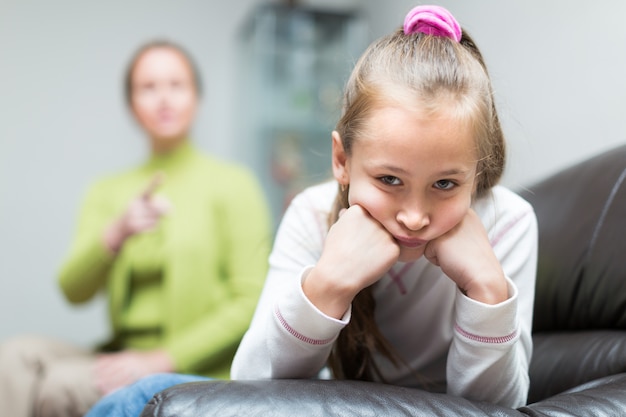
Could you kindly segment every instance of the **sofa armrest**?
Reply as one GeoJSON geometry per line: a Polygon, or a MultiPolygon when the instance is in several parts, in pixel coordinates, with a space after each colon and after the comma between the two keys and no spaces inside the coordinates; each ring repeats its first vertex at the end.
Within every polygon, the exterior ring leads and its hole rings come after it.
{"type": "Polygon", "coordinates": [[[575,331],[577,332],[547,333],[533,334],[534,351],[529,370],[530,378],[529,403],[536,402],[592,380],[619,373],[626,372],[626,331],[575,331]]]}
{"type": "Polygon", "coordinates": [[[324,417],[331,416],[427,416],[440,417],[463,416],[524,416],[519,411],[487,403],[470,401],[462,398],[444,394],[437,394],[409,388],[358,381],[314,380],[274,380],[270,381],[219,381],[197,382],[175,386],[155,395],[148,403],[144,409],[141,417],[157,417],[176,416],[180,417],[233,416],[290,416],[324,417]]]}
{"type": "Polygon", "coordinates": [[[518,409],[526,415],[534,417],[562,417],[566,416],[587,417],[604,417],[623,416],[626,409],[626,373],[621,373],[592,381],[569,390],[563,393],[531,405],[518,409]]]}
{"type": "Polygon", "coordinates": [[[176,417],[243,416],[249,417],[264,416],[340,416],[344,417],[359,416],[431,416],[435,417],[478,416],[505,417],[509,416],[556,417],[611,417],[623,415],[626,405],[626,372],[594,380],[542,401],[525,406],[515,410],[486,403],[472,401],[444,394],[436,394],[414,389],[356,381],[283,380],[265,381],[218,381],[196,382],[178,385],[157,394],[148,402],[140,417],[176,417]]]}

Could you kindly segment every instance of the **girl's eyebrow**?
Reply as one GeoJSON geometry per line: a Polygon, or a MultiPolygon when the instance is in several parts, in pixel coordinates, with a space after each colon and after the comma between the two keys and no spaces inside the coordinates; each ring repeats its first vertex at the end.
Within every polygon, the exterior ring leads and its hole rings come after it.
{"type": "Polygon", "coordinates": [[[451,170],[446,170],[438,173],[438,175],[445,176],[465,175],[467,175],[469,171],[470,170],[456,169],[449,169],[451,170]]]}
{"type": "MultiPolygon", "coordinates": [[[[379,166],[379,168],[399,174],[408,175],[409,173],[408,171],[400,167],[386,164],[383,164],[379,166]]],[[[378,165],[375,162],[374,165],[378,165]]]]}
{"type": "MultiPolygon", "coordinates": [[[[439,172],[435,175],[440,176],[452,176],[461,175],[466,176],[470,171],[466,169],[453,168],[439,172]]],[[[383,164],[379,166],[379,168],[398,174],[408,175],[410,173],[403,168],[393,165],[383,164]]]]}

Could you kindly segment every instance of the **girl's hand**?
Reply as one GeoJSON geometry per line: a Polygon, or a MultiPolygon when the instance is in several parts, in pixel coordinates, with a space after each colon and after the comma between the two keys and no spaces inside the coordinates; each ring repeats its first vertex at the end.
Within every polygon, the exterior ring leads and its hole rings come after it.
{"type": "Polygon", "coordinates": [[[96,359],[95,368],[95,375],[96,385],[100,392],[105,395],[117,389],[130,384],[143,377],[151,374],[165,372],[174,372],[174,366],[170,355],[163,350],[156,350],[143,352],[137,351],[128,350],[119,352],[99,355],[96,359]]]}
{"type": "Polygon", "coordinates": [[[132,200],[124,213],[108,227],[104,236],[104,241],[107,248],[113,253],[117,253],[127,239],[136,234],[152,230],[158,225],[160,218],[171,210],[171,203],[163,197],[154,195],[155,191],[159,187],[163,180],[163,175],[160,172],[153,177],[148,186],[139,196],[132,200]]]}
{"type": "Polygon", "coordinates": [[[488,238],[487,233],[479,217],[473,210],[469,208],[468,212],[459,224],[442,236],[429,242],[425,248],[424,255],[430,262],[440,267],[445,274],[452,279],[467,296],[477,301],[489,304],[495,304],[505,301],[508,297],[508,289],[502,268],[494,253],[488,238]]]}
{"type": "Polygon", "coordinates": [[[361,206],[355,205],[343,211],[339,219],[329,230],[320,259],[315,267],[310,271],[303,284],[303,290],[308,299],[320,310],[330,316],[339,319],[344,315],[353,299],[360,290],[378,281],[398,259],[401,250],[390,233],[377,221],[370,216],[361,206]]]}

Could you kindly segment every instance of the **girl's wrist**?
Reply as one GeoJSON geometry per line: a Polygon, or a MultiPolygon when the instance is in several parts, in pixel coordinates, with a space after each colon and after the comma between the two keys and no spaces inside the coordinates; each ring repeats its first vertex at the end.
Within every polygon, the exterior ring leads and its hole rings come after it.
{"type": "Polygon", "coordinates": [[[501,303],[505,301],[509,298],[507,283],[503,273],[495,276],[493,278],[473,283],[466,288],[461,290],[466,296],[481,303],[493,305],[501,303]]]}
{"type": "Polygon", "coordinates": [[[342,280],[331,278],[329,274],[325,274],[322,269],[316,266],[309,271],[302,283],[302,289],[304,294],[311,303],[320,311],[330,317],[337,319],[341,319],[349,307],[357,292],[345,286],[339,285],[342,280]]]}

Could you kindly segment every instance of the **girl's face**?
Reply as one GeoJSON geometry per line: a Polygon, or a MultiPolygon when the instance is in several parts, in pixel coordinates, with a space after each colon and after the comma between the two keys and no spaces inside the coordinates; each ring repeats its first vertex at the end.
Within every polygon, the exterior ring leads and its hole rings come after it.
{"type": "Polygon", "coordinates": [[[426,117],[420,110],[389,105],[374,111],[367,123],[363,137],[355,138],[350,156],[346,155],[337,132],[333,132],[333,170],[335,178],[342,184],[349,185],[349,204],[359,204],[392,235],[400,246],[400,261],[407,262],[416,260],[422,256],[427,243],[441,236],[456,226],[468,212],[475,187],[477,163],[477,152],[471,130],[466,124],[447,116],[444,111],[426,117]]]}
{"type": "Polygon", "coordinates": [[[174,49],[165,47],[150,49],[142,54],[134,66],[131,81],[131,107],[137,120],[151,139],[153,150],[157,152],[166,151],[176,146],[186,138],[191,126],[197,106],[197,97],[192,70],[184,56],[174,49]]]}

